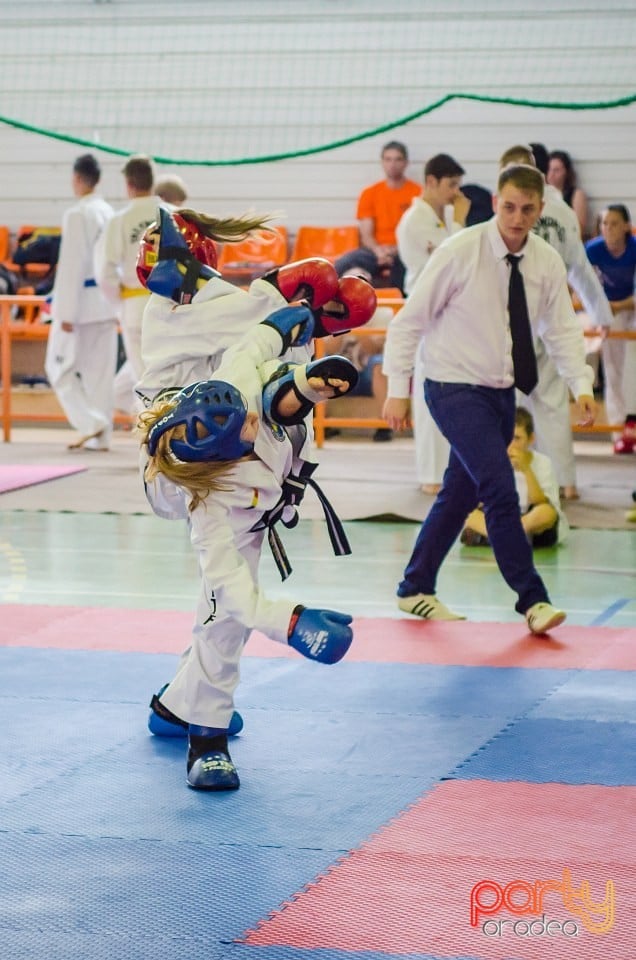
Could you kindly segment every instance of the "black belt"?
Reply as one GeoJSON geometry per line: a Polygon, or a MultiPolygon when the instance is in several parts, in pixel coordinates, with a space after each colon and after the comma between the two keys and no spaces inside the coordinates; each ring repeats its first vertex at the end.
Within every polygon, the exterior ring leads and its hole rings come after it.
{"type": "Polygon", "coordinates": [[[286,580],[293,570],[275,525],[280,522],[288,528],[293,528],[298,522],[298,516],[296,512],[291,520],[283,520],[283,512],[287,506],[296,507],[301,501],[308,485],[314,490],[322,506],[333,551],[336,556],[350,555],[352,551],[342,523],[321,488],[311,476],[317,465],[305,463],[298,475],[290,474],[283,482],[281,497],[275,506],[264,514],[251,531],[267,530],[268,541],[282,580],[286,580]]]}

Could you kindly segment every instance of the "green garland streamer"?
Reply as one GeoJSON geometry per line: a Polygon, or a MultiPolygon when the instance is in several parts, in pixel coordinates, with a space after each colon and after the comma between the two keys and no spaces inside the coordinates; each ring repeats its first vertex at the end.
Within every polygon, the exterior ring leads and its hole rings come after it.
{"type": "MultiPolygon", "coordinates": [[[[153,160],[158,164],[181,166],[220,167],[274,162],[331,151],[405,125],[442,107],[453,100],[463,100],[494,104],[503,104],[535,108],[573,111],[594,110],[606,110],[629,105],[636,102],[636,93],[612,100],[585,103],[577,102],[554,102],[517,98],[488,96],[466,93],[450,93],[422,109],[372,129],[332,142],[291,152],[221,160],[198,160],[153,156],[153,160]]],[[[87,139],[60,133],[0,115],[0,122],[11,127],[61,141],[88,147],[106,153],[122,156],[128,156],[139,151],[122,149],[106,145],[87,139]]]]}

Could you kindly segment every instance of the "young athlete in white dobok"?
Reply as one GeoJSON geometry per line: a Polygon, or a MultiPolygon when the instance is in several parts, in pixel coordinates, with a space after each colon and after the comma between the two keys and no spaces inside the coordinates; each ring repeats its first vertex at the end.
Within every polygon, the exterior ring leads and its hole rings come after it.
{"type": "MultiPolygon", "coordinates": [[[[187,784],[197,790],[237,789],[240,781],[228,752],[227,737],[243,726],[233,702],[242,650],[253,627],[318,662],[335,663],[345,654],[352,640],[349,616],[329,610],[307,609],[292,600],[269,601],[258,585],[257,568],[265,531],[284,578],[291,570],[274,526],[278,520],[292,526],[306,484],[313,485],[306,420],[316,401],[347,392],[357,381],[356,369],[342,357],[307,362],[310,339],[366,322],[375,310],[375,292],[357,277],[341,281],[326,261],[307,261],[282,268],[256,287],[257,295],[238,290],[218,279],[212,267],[193,255],[194,240],[174,217],[162,212],[160,229],[147,239],[153,250],[142,250],[142,275],[153,295],[149,304],[150,324],[144,316],[144,339],[154,363],[148,367],[139,391],[153,394],[154,404],[141,417],[145,488],[154,511],[167,518],[188,518],[192,542],[199,555],[201,587],[190,648],[184,653],[174,680],[153,699],[149,726],[156,735],[188,735],[187,784]],[[222,351],[211,378],[174,393],[181,377],[197,369],[209,371],[222,351]],[[304,354],[302,363],[280,361],[293,350],[304,354]],[[241,338],[230,330],[233,316],[247,333],[241,338]],[[235,344],[212,355],[210,348],[231,338],[235,344]],[[305,303],[286,304],[301,291],[308,298],[305,303]],[[187,343],[197,344],[198,358],[188,357],[187,343]],[[170,367],[167,337],[174,342],[174,361],[170,367]],[[197,326],[210,349],[207,354],[195,332],[197,326]],[[269,314],[259,323],[264,303],[268,303],[269,314]],[[219,340],[209,334],[218,320],[219,340]],[[277,297],[279,309],[270,310],[277,297]]],[[[343,529],[319,490],[336,553],[350,552],[343,529]]]]}

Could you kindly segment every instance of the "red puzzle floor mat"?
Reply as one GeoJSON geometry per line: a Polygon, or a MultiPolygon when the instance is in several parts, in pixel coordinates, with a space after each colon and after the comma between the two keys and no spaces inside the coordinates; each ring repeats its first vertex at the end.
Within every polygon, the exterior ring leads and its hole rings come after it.
{"type": "MultiPolygon", "coordinates": [[[[418,663],[449,665],[562,669],[573,668],[627,670],[636,670],[636,628],[613,628],[598,626],[562,626],[549,637],[536,637],[528,633],[524,623],[456,622],[428,622],[409,619],[375,619],[357,618],[354,622],[355,640],[345,660],[357,662],[418,663]]],[[[2,645],[180,654],[188,644],[192,621],[191,612],[81,607],[7,604],[3,608],[2,645]]],[[[246,656],[298,657],[296,652],[255,632],[246,646],[246,656]]]]}
{"type": "Polygon", "coordinates": [[[300,948],[433,956],[443,958],[469,957],[481,960],[633,960],[636,953],[636,837],[632,828],[636,814],[636,788],[545,784],[445,781],[281,906],[241,939],[251,946],[286,946],[300,948]]]}

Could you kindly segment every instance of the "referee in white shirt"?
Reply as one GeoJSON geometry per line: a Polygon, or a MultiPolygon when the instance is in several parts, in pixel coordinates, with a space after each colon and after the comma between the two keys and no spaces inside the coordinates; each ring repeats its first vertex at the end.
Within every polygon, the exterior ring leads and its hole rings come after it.
{"type": "Polygon", "coordinates": [[[525,616],[532,633],[543,633],[563,622],[566,614],[552,606],[544,584],[533,565],[532,551],[522,528],[512,468],[506,451],[514,432],[515,393],[508,297],[512,265],[506,257],[518,256],[532,337],[540,337],[578,402],[582,425],[594,422],[593,370],[585,364],[584,340],[569,295],[564,264],[557,252],[531,231],[542,210],[544,181],[538,169],[514,164],[500,172],[493,220],[468,228],[445,241],[430,258],[403,309],[391,320],[386,341],[384,371],[389,380],[384,416],[392,430],[402,430],[408,425],[410,382],[418,341],[426,335],[424,392],[431,414],[452,448],[441,489],[421,529],[398,591],[400,609],[427,619],[460,619],[435,596],[437,573],[461,530],[466,517],[479,503],[483,504],[495,557],[506,582],[518,595],[516,610],[525,616]]]}

